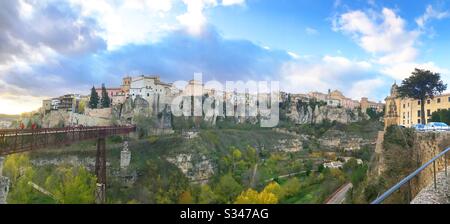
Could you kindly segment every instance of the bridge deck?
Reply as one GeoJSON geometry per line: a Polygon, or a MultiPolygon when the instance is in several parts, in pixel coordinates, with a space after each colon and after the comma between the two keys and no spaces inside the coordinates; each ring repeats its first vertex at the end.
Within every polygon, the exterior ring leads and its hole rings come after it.
{"type": "Polygon", "coordinates": [[[124,135],[135,131],[135,126],[97,126],[95,127],[79,127],[57,128],[33,129],[6,129],[0,130],[0,156],[16,153],[64,145],[86,140],[101,138],[117,135],[124,135]]]}

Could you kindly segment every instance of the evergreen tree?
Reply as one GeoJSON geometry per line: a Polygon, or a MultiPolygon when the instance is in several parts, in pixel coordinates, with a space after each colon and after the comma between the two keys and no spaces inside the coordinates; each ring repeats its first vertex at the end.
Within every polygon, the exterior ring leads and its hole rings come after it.
{"type": "Polygon", "coordinates": [[[398,89],[400,97],[407,98],[412,98],[420,101],[421,107],[421,123],[426,125],[425,110],[425,102],[427,98],[433,99],[436,95],[440,94],[446,90],[447,86],[448,85],[444,84],[439,73],[434,73],[428,70],[422,70],[416,68],[410,77],[403,80],[402,85],[398,89]]]}
{"type": "Polygon", "coordinates": [[[99,99],[99,97],[96,90],[95,89],[94,85],[91,90],[91,94],[89,102],[89,108],[94,109],[96,109],[98,105],[99,99]]]}
{"type": "Polygon", "coordinates": [[[107,92],[104,84],[102,84],[102,95],[101,104],[103,108],[107,108],[110,107],[110,99],[108,95],[108,92],[107,92]]]}

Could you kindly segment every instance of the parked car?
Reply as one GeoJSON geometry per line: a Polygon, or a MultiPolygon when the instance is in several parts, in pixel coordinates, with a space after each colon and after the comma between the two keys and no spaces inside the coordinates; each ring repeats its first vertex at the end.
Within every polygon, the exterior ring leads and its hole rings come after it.
{"type": "Polygon", "coordinates": [[[425,131],[450,131],[450,127],[445,123],[441,122],[431,122],[427,124],[426,124],[424,128],[425,131]]]}
{"type": "Polygon", "coordinates": [[[414,127],[413,128],[417,131],[425,131],[425,125],[421,124],[416,124],[412,126],[414,127]]]}

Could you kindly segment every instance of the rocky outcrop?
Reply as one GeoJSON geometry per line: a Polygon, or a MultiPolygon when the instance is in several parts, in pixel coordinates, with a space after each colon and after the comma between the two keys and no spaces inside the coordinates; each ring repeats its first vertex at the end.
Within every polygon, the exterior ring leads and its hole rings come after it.
{"type": "Polygon", "coordinates": [[[369,139],[364,139],[360,137],[356,136],[350,135],[342,131],[336,130],[328,130],[322,137],[318,139],[320,145],[324,147],[336,149],[340,148],[344,150],[345,151],[351,151],[358,150],[362,147],[366,145],[370,145],[374,143],[374,142],[369,139]]]}
{"type": "Polygon", "coordinates": [[[302,141],[299,140],[301,139],[282,139],[278,141],[278,145],[274,146],[275,149],[282,152],[298,152],[302,150],[303,149],[303,145],[302,141]]]}
{"type": "Polygon", "coordinates": [[[335,121],[341,123],[346,123],[357,122],[367,118],[367,115],[361,113],[357,110],[352,110],[343,108],[335,107],[324,105],[304,103],[305,104],[292,104],[292,105],[289,111],[286,115],[289,120],[297,124],[313,124],[320,123],[326,120],[331,121],[335,121]]]}
{"type": "Polygon", "coordinates": [[[213,175],[214,173],[212,162],[204,156],[194,156],[190,154],[179,154],[175,156],[167,158],[167,161],[177,166],[192,182],[203,183],[207,182],[213,175]]]}
{"type": "Polygon", "coordinates": [[[77,125],[90,126],[106,126],[111,125],[111,119],[109,118],[96,117],[80,114],[65,111],[61,111],[52,111],[44,116],[40,122],[43,128],[65,127],[77,125]]]}

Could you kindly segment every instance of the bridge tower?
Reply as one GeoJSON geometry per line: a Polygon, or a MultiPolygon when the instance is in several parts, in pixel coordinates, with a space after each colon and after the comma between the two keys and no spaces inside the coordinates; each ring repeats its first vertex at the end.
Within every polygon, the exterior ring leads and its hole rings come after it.
{"type": "Polygon", "coordinates": [[[97,150],[95,168],[95,172],[97,179],[95,198],[97,204],[104,204],[106,201],[106,150],[105,139],[104,137],[100,137],[97,141],[97,150]]]}

